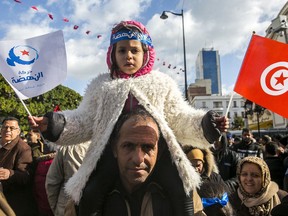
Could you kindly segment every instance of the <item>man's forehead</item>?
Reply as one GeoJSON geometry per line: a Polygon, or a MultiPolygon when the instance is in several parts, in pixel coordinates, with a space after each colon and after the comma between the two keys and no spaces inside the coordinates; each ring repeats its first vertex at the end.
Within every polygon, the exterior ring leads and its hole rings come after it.
{"type": "Polygon", "coordinates": [[[9,125],[13,124],[16,125],[14,124],[18,125],[18,122],[15,120],[7,120],[2,124],[5,125],[11,124],[9,125]]]}
{"type": "Polygon", "coordinates": [[[244,132],[243,134],[244,136],[251,135],[253,134],[250,132],[244,132]]]}
{"type": "Polygon", "coordinates": [[[135,115],[137,116],[133,116],[126,120],[127,121],[123,124],[139,125],[143,125],[152,126],[152,127],[157,126],[158,129],[158,127],[156,123],[153,118],[152,118],[148,116],[144,116],[146,117],[135,115]]]}
{"type": "Polygon", "coordinates": [[[159,131],[158,126],[154,120],[150,117],[144,117],[134,116],[130,118],[126,120],[126,121],[122,126],[120,131],[123,133],[128,132],[132,132],[136,134],[140,134],[143,132],[150,133],[154,133],[158,136],[159,135],[159,131]]]}

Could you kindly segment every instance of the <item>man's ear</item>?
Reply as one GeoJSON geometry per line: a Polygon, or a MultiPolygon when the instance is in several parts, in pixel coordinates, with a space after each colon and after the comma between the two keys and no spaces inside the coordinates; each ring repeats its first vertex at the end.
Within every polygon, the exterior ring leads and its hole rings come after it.
{"type": "Polygon", "coordinates": [[[16,135],[20,136],[21,134],[21,129],[19,127],[18,134],[16,135]]]}

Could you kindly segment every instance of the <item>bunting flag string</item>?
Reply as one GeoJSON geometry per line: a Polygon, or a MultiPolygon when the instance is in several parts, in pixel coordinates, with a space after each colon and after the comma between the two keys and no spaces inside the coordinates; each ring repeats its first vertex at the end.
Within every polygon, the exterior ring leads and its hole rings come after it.
{"type": "MultiPolygon", "coordinates": [[[[51,12],[47,14],[48,18],[53,21],[55,21],[55,16],[54,18],[53,12],[52,14],[51,12]]],[[[35,12],[39,12],[39,11],[38,7],[34,5],[34,6],[29,7],[35,11],[35,12]]],[[[66,17],[62,17],[64,18],[61,18],[63,22],[68,23],[69,23],[69,19],[66,17]]],[[[79,25],[73,25],[73,29],[76,30],[80,29],[79,28],[79,25]]],[[[22,1],[18,0],[15,0],[13,1],[19,4],[22,4],[22,1]]],[[[87,35],[89,35],[91,32],[91,30],[86,30],[85,33],[87,35]]],[[[98,39],[102,37],[101,36],[99,33],[97,36],[98,39]]]]}
{"type": "MultiPolygon", "coordinates": [[[[166,63],[166,61],[164,60],[160,60],[159,58],[156,60],[162,63],[158,64],[162,66],[160,67],[164,67],[168,69],[169,70],[174,70],[177,74],[184,73],[184,69],[180,68],[177,68],[177,66],[174,66],[170,63],[166,63]]],[[[57,17],[54,16],[53,12],[49,12],[48,14],[47,12],[47,17],[52,21],[56,22],[58,20],[57,17]]],[[[37,6],[33,5],[34,6],[30,6],[31,10],[32,10],[36,13],[40,13],[41,9],[40,11],[39,8],[37,6]]],[[[61,21],[68,24],[69,23],[71,23],[68,17],[63,17],[62,16],[61,21]]],[[[80,26],[77,24],[72,24],[72,27],[75,31],[80,29],[80,26]]],[[[86,30],[85,33],[87,35],[91,35],[91,30],[86,30]]],[[[22,4],[22,1],[20,0],[13,0],[18,4],[22,4]]],[[[98,39],[102,38],[102,34],[97,34],[97,39],[98,39]]]]}
{"type": "Polygon", "coordinates": [[[159,65],[162,67],[168,68],[169,70],[173,70],[178,74],[183,73],[186,71],[182,68],[178,68],[177,66],[171,66],[173,65],[169,63],[167,66],[166,61],[159,58],[157,58],[157,62],[159,62],[159,65]]]}

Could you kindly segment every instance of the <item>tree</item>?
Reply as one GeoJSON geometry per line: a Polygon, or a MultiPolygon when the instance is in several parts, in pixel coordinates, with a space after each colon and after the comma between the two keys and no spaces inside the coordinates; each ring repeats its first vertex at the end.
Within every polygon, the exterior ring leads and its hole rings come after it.
{"type": "MultiPolygon", "coordinates": [[[[69,88],[61,85],[48,92],[39,96],[28,99],[24,101],[28,109],[32,115],[38,116],[54,110],[55,106],[59,105],[61,110],[73,109],[77,108],[82,98],[80,94],[69,88]]],[[[9,116],[17,117],[20,121],[22,131],[26,131],[29,130],[29,127],[27,118],[28,114],[21,102],[14,91],[2,76],[0,74],[0,116],[1,122],[4,117],[9,116]]]]}
{"type": "Polygon", "coordinates": [[[244,122],[243,118],[238,116],[239,117],[234,117],[234,122],[232,123],[233,125],[233,129],[238,129],[243,128],[244,124],[244,122]]]}

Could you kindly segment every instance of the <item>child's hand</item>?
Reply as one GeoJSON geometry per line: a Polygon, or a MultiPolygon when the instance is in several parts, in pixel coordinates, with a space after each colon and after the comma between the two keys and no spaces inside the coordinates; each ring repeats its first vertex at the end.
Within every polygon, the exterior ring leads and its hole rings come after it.
{"type": "Polygon", "coordinates": [[[202,126],[203,132],[205,137],[209,143],[213,143],[219,139],[221,135],[221,132],[226,132],[229,126],[229,122],[227,117],[223,116],[221,117],[217,112],[213,111],[208,111],[203,117],[201,124],[202,126]]]}
{"type": "Polygon", "coordinates": [[[220,131],[221,132],[227,132],[227,130],[229,127],[229,119],[227,117],[223,116],[221,117],[216,117],[215,120],[217,127],[220,131]]]}

